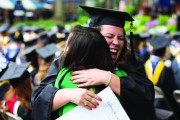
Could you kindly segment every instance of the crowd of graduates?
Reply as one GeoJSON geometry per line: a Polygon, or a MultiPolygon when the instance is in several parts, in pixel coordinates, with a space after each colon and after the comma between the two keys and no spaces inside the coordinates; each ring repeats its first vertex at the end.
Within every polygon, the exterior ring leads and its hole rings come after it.
{"type": "Polygon", "coordinates": [[[180,52],[180,45],[179,32],[174,33],[173,35],[165,34],[152,35],[148,33],[143,33],[139,35],[134,36],[135,40],[135,45],[137,52],[144,62],[144,65],[147,77],[152,81],[156,89],[157,87],[158,89],[159,90],[155,89],[155,93],[160,90],[164,96],[165,99],[159,98],[160,97],[155,97],[155,99],[154,104],[155,108],[159,108],[165,110],[163,114],[167,115],[169,111],[173,112],[174,116],[174,118],[179,119],[180,119],[179,115],[180,111],[178,103],[176,98],[174,95],[174,91],[176,90],[180,90],[179,82],[180,80],[180,72],[179,74],[180,68],[180,58],[179,60],[180,52]]]}
{"type": "MultiPolygon", "coordinates": [[[[0,109],[4,112],[9,112],[18,116],[26,120],[31,118],[32,107],[31,106],[31,97],[33,90],[35,90],[41,82],[45,76],[52,62],[55,57],[60,55],[63,50],[68,33],[64,27],[57,25],[51,29],[47,31],[43,27],[29,26],[23,26],[15,27],[8,24],[4,24],[0,26],[0,105],[0,109]]],[[[163,116],[167,116],[168,113],[173,112],[168,117],[172,119],[180,120],[180,108],[177,101],[173,95],[174,90],[180,90],[180,32],[173,34],[151,34],[147,32],[135,35],[134,36],[134,46],[136,54],[143,60],[147,77],[151,80],[153,84],[161,89],[164,93],[165,99],[155,99],[154,104],[155,110],[159,109],[164,110],[162,113],[156,112],[160,119],[163,116]]],[[[5,115],[1,114],[0,119],[5,119],[5,115]]]]}
{"type": "MultiPolygon", "coordinates": [[[[65,40],[68,34],[63,27],[58,25],[53,27],[51,30],[47,31],[42,27],[38,28],[34,26],[20,26],[17,28],[8,24],[3,24],[0,28],[0,79],[1,77],[0,84],[0,99],[1,103],[0,105],[3,112],[9,112],[13,114],[17,115],[24,119],[31,119],[31,113],[32,109],[31,104],[31,96],[34,89],[36,89],[45,76],[48,69],[54,57],[61,53],[65,44],[65,40]]],[[[2,115],[3,118],[5,119],[5,115],[2,115]]]]}

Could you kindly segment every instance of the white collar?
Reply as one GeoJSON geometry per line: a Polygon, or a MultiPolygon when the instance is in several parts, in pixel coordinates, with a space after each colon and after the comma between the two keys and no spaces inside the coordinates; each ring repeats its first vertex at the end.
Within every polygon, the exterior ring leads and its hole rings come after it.
{"type": "Polygon", "coordinates": [[[152,62],[158,62],[162,59],[160,57],[153,55],[151,55],[150,60],[152,62]]]}

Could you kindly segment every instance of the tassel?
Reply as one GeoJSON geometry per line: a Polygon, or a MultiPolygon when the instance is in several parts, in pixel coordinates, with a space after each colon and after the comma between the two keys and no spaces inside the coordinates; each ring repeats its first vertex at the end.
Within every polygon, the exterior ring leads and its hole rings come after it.
{"type": "Polygon", "coordinates": [[[131,50],[130,61],[134,63],[135,61],[136,63],[136,58],[133,45],[133,24],[131,20],[130,27],[130,46],[131,50]]]}

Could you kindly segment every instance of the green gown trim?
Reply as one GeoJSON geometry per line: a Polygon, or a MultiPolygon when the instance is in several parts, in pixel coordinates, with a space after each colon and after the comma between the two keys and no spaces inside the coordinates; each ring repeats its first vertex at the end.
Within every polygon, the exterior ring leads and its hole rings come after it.
{"type": "MultiPolygon", "coordinates": [[[[66,68],[62,68],[59,72],[55,82],[54,87],[58,89],[71,88],[77,88],[78,86],[78,84],[72,83],[73,82],[69,79],[73,76],[71,76],[72,71],[67,71],[70,69],[66,68]],[[64,76],[63,80],[60,86],[59,87],[59,83],[61,79],[63,76],[64,76]],[[65,76],[63,75],[66,74],[65,76]]],[[[60,116],[66,113],[78,105],[75,104],[73,103],[68,103],[59,109],[59,114],[58,112],[59,116],[60,116]]],[[[124,76],[128,76],[127,73],[121,70],[114,70],[114,71],[113,73],[120,77],[124,76]]],[[[95,89],[94,87],[94,91],[96,91],[95,89]]]]}

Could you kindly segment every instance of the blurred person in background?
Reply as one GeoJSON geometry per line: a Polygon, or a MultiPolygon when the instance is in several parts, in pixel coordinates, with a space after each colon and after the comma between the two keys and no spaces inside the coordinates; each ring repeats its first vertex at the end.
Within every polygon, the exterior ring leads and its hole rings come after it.
{"type": "Polygon", "coordinates": [[[167,99],[167,101],[165,104],[164,100],[155,99],[154,105],[156,108],[160,108],[173,111],[174,115],[176,119],[180,119],[179,112],[180,112],[178,108],[177,109],[177,104],[173,96],[173,91],[178,88],[177,87],[175,83],[174,74],[173,72],[170,64],[166,64],[168,63],[167,60],[169,52],[168,47],[170,44],[170,40],[164,36],[162,35],[158,35],[160,36],[156,36],[150,40],[149,41],[153,48],[150,58],[145,62],[145,67],[146,73],[148,78],[153,82],[154,86],[157,86],[161,88],[165,96],[165,99],[167,99]]]}
{"type": "Polygon", "coordinates": [[[47,45],[43,47],[36,50],[36,51],[38,55],[40,60],[39,61],[39,68],[37,74],[35,76],[35,81],[34,79],[35,85],[39,86],[41,82],[45,77],[45,75],[46,75],[49,68],[51,64],[51,63],[53,60],[55,56],[55,53],[60,50],[54,45],[56,44],[50,44],[48,45],[47,45]]]}
{"type": "Polygon", "coordinates": [[[21,117],[24,120],[31,120],[31,111],[32,113],[31,100],[30,100],[32,93],[32,88],[31,83],[32,79],[27,69],[29,65],[29,63],[23,63],[25,64],[17,65],[13,65],[9,66],[7,70],[5,72],[0,79],[1,81],[5,80],[9,80],[9,82],[11,85],[10,89],[7,91],[4,97],[4,99],[1,103],[1,108],[3,111],[4,112],[9,112],[16,115],[21,117]]]}

